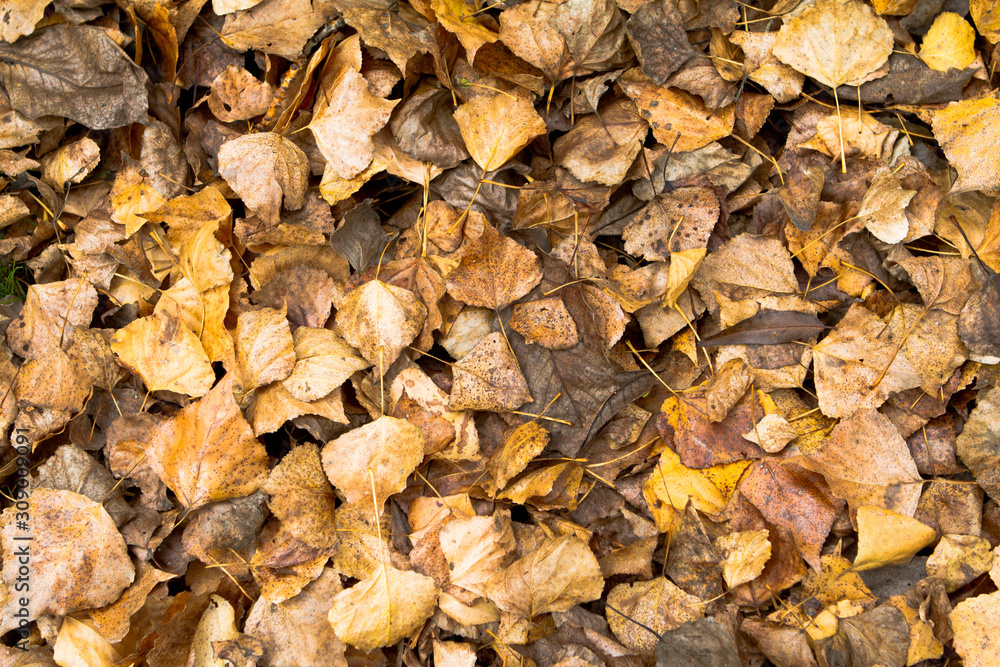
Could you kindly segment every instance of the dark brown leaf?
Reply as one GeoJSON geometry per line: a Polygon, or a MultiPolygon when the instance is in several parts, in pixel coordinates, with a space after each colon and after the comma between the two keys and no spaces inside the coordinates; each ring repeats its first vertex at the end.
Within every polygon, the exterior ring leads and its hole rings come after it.
{"type": "Polygon", "coordinates": [[[704,338],[697,342],[697,347],[714,347],[724,345],[774,345],[802,339],[817,335],[828,328],[814,315],[797,311],[771,311],[765,310],[709,337],[704,338]]]}

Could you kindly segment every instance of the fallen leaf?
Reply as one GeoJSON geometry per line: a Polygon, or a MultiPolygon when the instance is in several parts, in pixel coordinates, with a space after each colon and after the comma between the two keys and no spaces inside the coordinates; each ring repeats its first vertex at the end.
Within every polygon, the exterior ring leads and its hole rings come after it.
{"type": "Polygon", "coordinates": [[[372,280],[352,291],[341,305],[336,316],[337,327],[346,341],[360,351],[366,360],[375,365],[377,374],[381,376],[420,332],[427,310],[412,291],[376,280],[372,280]]]}
{"type": "Polygon", "coordinates": [[[617,585],[608,594],[609,607],[606,614],[608,623],[617,638],[626,646],[650,656],[657,647],[659,635],[677,628],[690,621],[694,621],[705,615],[702,600],[686,593],[663,576],[652,580],[617,585]],[[636,623],[641,623],[645,628],[636,623]]]}
{"type": "Polygon", "coordinates": [[[960,192],[972,190],[993,190],[1000,187],[1000,169],[993,161],[980,159],[984,152],[991,154],[1000,143],[1000,100],[992,97],[986,97],[979,99],[953,102],[932,116],[933,133],[945,154],[959,174],[958,180],[952,185],[951,192],[960,192]]]}
{"type": "Polygon", "coordinates": [[[547,539],[528,555],[514,562],[502,572],[495,573],[485,584],[486,596],[503,611],[516,614],[522,618],[530,619],[545,613],[565,611],[577,604],[598,599],[602,593],[604,582],[596,557],[587,545],[577,537],[563,536],[547,539]]]}
{"type": "Polygon", "coordinates": [[[302,326],[293,331],[295,362],[290,375],[281,382],[296,400],[308,402],[321,398],[340,386],[355,372],[369,367],[371,363],[359,356],[358,352],[335,333],[326,329],[302,326]]]}
{"type": "Polygon", "coordinates": [[[1000,591],[968,598],[957,604],[949,617],[955,634],[954,641],[955,649],[969,667],[988,667],[1000,652],[1000,640],[992,630],[1000,620],[1000,591]]]}
{"type": "Polygon", "coordinates": [[[947,592],[954,592],[989,570],[993,560],[989,540],[971,535],[944,535],[927,561],[926,567],[929,576],[941,578],[947,592]]]}
{"type": "Polygon", "coordinates": [[[242,51],[254,48],[283,57],[291,61],[298,57],[309,38],[334,15],[333,3],[322,0],[263,0],[246,11],[227,15],[219,34],[227,46],[242,51]]]}
{"type": "Polygon", "coordinates": [[[640,114],[649,124],[657,140],[679,152],[691,151],[732,134],[735,121],[734,105],[715,110],[708,109],[701,100],[681,90],[658,85],[648,79],[636,68],[625,72],[619,80],[619,84],[627,95],[635,101],[640,110],[640,114]]]}
{"type": "Polygon", "coordinates": [[[980,33],[991,43],[996,44],[1000,39],[1000,9],[993,3],[989,0],[970,0],[970,13],[980,33]]]}
{"type": "Polygon", "coordinates": [[[290,533],[310,546],[327,548],[336,541],[334,518],[335,496],[323,470],[318,448],[311,443],[304,443],[291,451],[272,469],[261,490],[269,495],[268,507],[290,533]]]}
{"type": "Polygon", "coordinates": [[[673,4],[653,2],[640,5],[626,23],[626,31],[630,42],[642,65],[643,73],[656,84],[663,85],[669,77],[696,53],[688,40],[681,12],[673,4]]]}
{"type": "Polygon", "coordinates": [[[203,396],[210,390],[215,382],[215,374],[211,366],[209,358],[197,336],[175,317],[161,310],[148,317],[138,319],[115,333],[110,342],[111,348],[122,364],[132,372],[139,376],[150,391],[172,391],[195,397],[203,396]]]}
{"type": "Polygon", "coordinates": [[[995,387],[980,398],[970,415],[963,430],[956,439],[957,452],[962,461],[972,472],[977,482],[990,497],[996,500],[1000,497],[1000,454],[995,445],[1000,434],[1000,388],[995,387]]]}
{"type": "Polygon", "coordinates": [[[268,223],[277,225],[282,205],[291,210],[301,208],[305,202],[308,159],[301,149],[288,139],[277,134],[264,132],[241,136],[222,145],[219,149],[219,172],[229,185],[240,195],[255,214],[268,223]]]}
{"type": "Polygon", "coordinates": [[[12,44],[0,44],[0,78],[10,107],[31,119],[47,116],[62,116],[76,121],[93,130],[107,130],[146,120],[147,112],[147,76],[124,52],[104,30],[95,26],[80,26],[63,24],[50,26],[12,44]]]}
{"type": "Polygon", "coordinates": [[[527,343],[541,345],[549,349],[562,350],[574,347],[578,342],[577,330],[574,321],[560,298],[550,297],[514,305],[510,319],[510,326],[524,337],[527,343]]]}
{"type": "Polygon", "coordinates": [[[859,540],[858,551],[853,567],[854,571],[859,571],[890,566],[906,565],[917,552],[932,543],[937,537],[936,532],[917,520],[883,508],[865,505],[858,508],[857,519],[859,540]]]}
{"type": "Polygon", "coordinates": [[[468,4],[463,0],[430,0],[430,6],[442,26],[454,34],[465,48],[469,62],[473,62],[479,49],[486,44],[495,42],[499,37],[498,33],[485,27],[475,16],[477,9],[472,5],[468,4]]]}
{"type": "Polygon", "coordinates": [[[744,438],[761,446],[764,451],[770,453],[780,452],[790,441],[798,437],[798,433],[786,419],[777,414],[767,414],[756,423],[752,431],[742,434],[744,438]]]}
{"type": "Polygon", "coordinates": [[[329,613],[330,622],[338,638],[345,643],[365,651],[384,646],[389,646],[408,636],[417,629],[429,618],[435,609],[439,591],[433,580],[415,572],[403,571],[381,564],[373,573],[350,588],[337,594],[329,613]]]}
{"type": "Polygon", "coordinates": [[[797,311],[780,311],[762,310],[758,313],[712,336],[704,337],[697,342],[697,347],[711,347],[725,345],[772,345],[799,340],[817,335],[827,328],[814,314],[797,311]]]}
{"type": "Polygon", "coordinates": [[[970,24],[957,14],[950,12],[942,12],[936,18],[923,39],[919,53],[920,59],[932,69],[943,72],[951,68],[962,70],[972,64],[976,56],[974,48],[975,32],[970,24]]]}
{"type": "Polygon", "coordinates": [[[728,588],[732,589],[738,586],[753,580],[760,575],[764,568],[766,561],[771,557],[771,549],[767,530],[735,532],[721,537],[716,541],[716,545],[723,555],[722,562],[723,574],[728,588]]]}
{"type": "Polygon", "coordinates": [[[858,0],[818,0],[815,4],[782,25],[773,48],[774,55],[784,63],[828,86],[835,88],[845,84],[857,85],[886,62],[893,47],[893,34],[884,20],[874,15],[869,7],[858,0]]]}
{"type": "Polygon", "coordinates": [[[389,496],[402,490],[405,486],[407,477],[414,471],[423,458],[423,434],[418,428],[407,421],[390,417],[380,417],[375,421],[353,430],[327,443],[322,452],[324,470],[332,483],[352,503],[371,497],[374,492],[376,502],[384,502],[389,496]]]}
{"type": "Polygon", "coordinates": [[[291,374],[296,362],[296,355],[293,348],[293,340],[284,308],[277,310],[269,308],[242,312],[238,317],[234,340],[236,361],[240,370],[241,392],[248,392],[258,387],[284,380],[291,374]]]}
{"type": "Polygon", "coordinates": [[[134,570],[126,550],[126,544],[109,515],[100,504],[72,491],[37,488],[25,499],[31,519],[30,534],[14,520],[20,509],[8,507],[0,518],[4,556],[3,563],[3,578],[9,591],[16,591],[20,567],[24,567],[25,552],[30,554],[30,582],[35,586],[25,604],[17,605],[17,599],[13,595],[6,600],[0,616],[0,628],[6,632],[19,626],[18,616],[32,622],[43,614],[64,615],[80,610],[113,603],[134,579],[134,570]],[[24,537],[30,537],[30,547],[25,545],[24,537]]]}
{"type": "Polygon", "coordinates": [[[546,127],[544,122],[534,109],[531,103],[522,98],[504,94],[480,95],[460,106],[455,112],[454,116],[469,152],[477,164],[486,172],[500,168],[536,137],[544,133],[546,127]]]}
{"type": "Polygon", "coordinates": [[[700,471],[689,468],[682,464],[679,457],[671,449],[666,449],[661,453],[659,461],[644,485],[643,494],[660,532],[666,532],[672,524],[676,510],[683,511],[685,506],[690,502],[693,507],[711,516],[718,516],[725,509],[726,499],[718,487],[714,484],[700,471]]]}
{"type": "Polygon", "coordinates": [[[270,85],[258,79],[245,69],[230,64],[212,83],[208,101],[209,108],[216,117],[225,122],[245,120],[264,114],[268,110],[273,92],[270,85]]]}
{"type": "Polygon", "coordinates": [[[265,481],[267,453],[254,436],[249,425],[243,417],[233,397],[233,375],[227,374],[213,389],[200,399],[154,427],[150,435],[148,458],[150,465],[186,509],[192,510],[211,502],[249,495],[258,489],[265,481]]]}
{"type": "Polygon", "coordinates": [[[874,236],[885,243],[897,243],[905,239],[909,232],[909,225],[904,210],[913,198],[917,191],[902,189],[899,179],[889,170],[879,172],[872,180],[872,182],[861,203],[861,207],[857,216],[874,236]]]}
{"type": "Polygon", "coordinates": [[[501,333],[492,333],[480,340],[478,344],[455,364],[453,386],[448,405],[449,409],[454,411],[487,409],[514,410],[532,399],[527,383],[509,346],[501,333]]]}

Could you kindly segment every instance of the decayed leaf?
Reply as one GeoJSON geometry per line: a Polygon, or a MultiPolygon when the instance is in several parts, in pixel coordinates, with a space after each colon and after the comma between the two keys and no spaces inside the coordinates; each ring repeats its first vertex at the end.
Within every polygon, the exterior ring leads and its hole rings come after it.
{"type": "Polygon", "coordinates": [[[466,355],[455,364],[453,386],[448,406],[452,411],[471,410],[514,410],[532,399],[527,382],[522,374],[517,360],[501,333],[492,333],[485,337],[466,355]]]}
{"type": "Polygon", "coordinates": [[[414,293],[406,289],[373,279],[351,292],[345,300],[336,316],[336,323],[345,340],[359,350],[366,360],[375,365],[379,377],[397,359],[405,347],[413,341],[421,330],[427,310],[414,293]]]}
{"type": "Polygon", "coordinates": [[[885,170],[875,176],[862,201],[858,217],[869,231],[877,238],[886,243],[897,243],[905,239],[909,232],[909,224],[904,210],[916,193],[916,191],[902,189],[899,179],[889,170],[885,170]]]}
{"type": "Polygon", "coordinates": [[[271,224],[278,224],[282,203],[287,209],[294,210],[302,207],[305,201],[308,170],[308,159],[299,147],[286,138],[274,133],[262,132],[239,137],[223,144],[219,150],[219,172],[229,185],[260,218],[271,224]]]}
{"type": "Polygon", "coordinates": [[[381,564],[374,572],[351,588],[338,593],[329,612],[329,618],[337,637],[345,643],[365,651],[384,646],[389,646],[408,636],[430,617],[436,606],[439,591],[433,580],[415,572],[402,571],[381,564]]]}
{"type": "Polygon", "coordinates": [[[768,530],[763,530],[737,532],[722,536],[716,541],[716,545],[723,553],[723,574],[727,585],[730,589],[753,580],[762,572],[765,564],[771,555],[771,545],[768,539],[768,530]]]}
{"type": "Polygon", "coordinates": [[[858,508],[857,515],[859,549],[853,567],[855,571],[907,564],[918,551],[932,543],[936,538],[936,531],[917,520],[882,508],[865,505],[858,508]]]}
{"type": "Polygon", "coordinates": [[[955,634],[954,641],[955,649],[968,667],[989,667],[995,663],[996,656],[1000,654],[1000,637],[994,630],[1000,622],[1000,591],[968,598],[956,605],[949,618],[955,634]]]}
{"type": "Polygon", "coordinates": [[[545,539],[533,552],[491,577],[485,584],[486,596],[503,611],[515,614],[526,620],[545,613],[565,611],[577,604],[597,599],[601,596],[604,581],[597,559],[586,543],[573,535],[545,539]]]}
{"type": "Polygon", "coordinates": [[[542,275],[539,259],[532,252],[508,237],[501,236],[491,225],[486,225],[481,236],[469,244],[458,267],[448,275],[447,291],[455,298],[471,305],[500,310],[532,290],[541,281],[542,275]]]}
{"type": "Polygon", "coordinates": [[[63,24],[50,26],[12,44],[0,44],[0,78],[10,107],[31,119],[52,115],[70,118],[94,130],[105,130],[145,121],[147,112],[147,77],[143,70],[135,65],[108,33],[96,26],[79,26],[63,24]]]}
{"type": "Polygon", "coordinates": [[[138,319],[115,333],[111,340],[111,348],[123,365],[138,376],[150,391],[166,390],[186,394],[193,397],[203,396],[210,390],[215,381],[215,375],[208,356],[197,336],[175,317],[162,310],[148,317],[138,319]]]}
{"type": "Polygon", "coordinates": [[[711,336],[705,337],[697,342],[697,347],[711,347],[723,345],[773,345],[811,337],[823,331],[826,327],[816,316],[810,313],[795,311],[780,311],[762,310],[757,314],[721,331],[711,336]]]}
{"type": "Polygon", "coordinates": [[[1000,42],[1000,8],[991,0],[970,0],[969,7],[971,14],[980,34],[993,44],[1000,42]]]}
{"type": "Polygon", "coordinates": [[[8,507],[0,518],[3,549],[3,579],[11,594],[0,613],[0,630],[5,633],[18,626],[18,618],[13,615],[25,606],[29,622],[43,614],[64,615],[82,609],[97,607],[112,603],[133,580],[134,570],[127,553],[125,543],[111,518],[100,504],[71,491],[40,488],[33,490],[26,501],[28,510],[8,507]],[[15,594],[19,575],[24,589],[24,576],[18,572],[25,564],[26,555],[30,563],[30,596],[15,594]],[[24,526],[24,520],[15,520],[17,513],[26,511],[30,517],[30,533],[24,526]],[[16,598],[26,598],[28,602],[19,606],[16,598]]]}
{"type": "Polygon", "coordinates": [[[180,410],[173,417],[156,425],[150,434],[148,459],[152,468],[175,494],[185,508],[192,510],[207,503],[251,494],[263,484],[266,472],[267,453],[254,436],[233,397],[233,376],[228,374],[211,391],[198,401],[180,410]]]}
{"type": "Polygon", "coordinates": [[[639,115],[633,103],[624,100],[605,106],[598,114],[586,116],[578,121],[571,131],[556,141],[553,147],[554,157],[577,178],[583,181],[592,181],[611,186],[621,183],[642,146],[642,142],[648,131],[648,126],[639,115]]]}
{"type": "Polygon", "coordinates": [[[352,503],[370,497],[374,493],[378,502],[384,502],[387,497],[402,490],[406,484],[406,480],[423,458],[424,437],[420,429],[407,421],[391,417],[381,417],[375,421],[353,430],[328,443],[322,453],[324,469],[329,479],[352,503]]]}
{"type": "Polygon", "coordinates": [[[545,123],[534,109],[531,103],[522,98],[504,94],[479,95],[456,109],[454,116],[469,152],[478,165],[486,172],[498,169],[536,137],[545,132],[545,123]]]}
{"type": "Polygon", "coordinates": [[[608,601],[614,609],[609,608],[606,615],[609,625],[617,638],[625,645],[648,655],[655,651],[658,641],[658,635],[681,626],[685,622],[697,620],[703,616],[703,602],[698,598],[686,593],[663,576],[652,580],[618,585],[608,593],[608,601]],[[653,633],[636,623],[649,627],[653,633]]]}
{"type": "Polygon", "coordinates": [[[576,325],[560,298],[555,296],[535,301],[515,305],[512,310],[510,326],[524,337],[526,342],[541,345],[550,349],[568,349],[576,345],[578,341],[576,325]]]}
{"type": "Polygon", "coordinates": [[[1000,100],[988,96],[979,99],[953,102],[933,115],[932,122],[933,133],[954,168],[958,171],[959,179],[953,184],[951,192],[960,192],[972,190],[995,190],[1000,187],[1000,168],[995,160],[983,159],[983,155],[994,155],[1000,144],[1000,100]]]}
{"type": "Polygon", "coordinates": [[[773,50],[774,55],[784,63],[828,86],[836,88],[844,84],[858,84],[887,61],[893,46],[892,33],[885,21],[874,14],[868,6],[858,0],[818,0],[798,16],[784,23],[778,34],[773,50]]]}
{"type": "Polygon", "coordinates": [[[244,120],[266,113],[273,93],[270,85],[257,79],[245,69],[230,64],[212,83],[208,101],[209,107],[217,118],[225,122],[244,120]]]}
{"type": "Polygon", "coordinates": [[[944,535],[929,558],[926,564],[928,575],[942,579],[945,589],[949,592],[954,592],[989,570],[993,560],[989,540],[972,535],[944,535]]]}
{"type": "Polygon", "coordinates": [[[643,73],[653,81],[661,85],[695,53],[688,39],[681,13],[673,4],[652,2],[640,5],[625,24],[628,37],[642,65],[643,73]]]}
{"type": "Polygon", "coordinates": [[[284,387],[298,400],[308,402],[321,398],[340,386],[355,372],[369,367],[370,363],[358,355],[357,351],[335,333],[327,329],[304,327],[299,327],[293,333],[295,364],[290,375],[283,382],[284,387]]]}
{"type": "Polygon", "coordinates": [[[735,123],[734,105],[715,110],[709,109],[697,98],[679,89],[661,86],[649,80],[637,69],[626,71],[619,80],[619,84],[628,96],[635,100],[642,116],[650,125],[657,140],[679,152],[692,151],[731,134],[735,123]]]}
{"type": "Polygon", "coordinates": [[[100,149],[96,142],[89,138],[85,138],[63,146],[44,157],[42,161],[43,179],[58,191],[62,192],[66,183],[76,184],[81,182],[97,167],[100,157],[100,149]]]}
{"type": "Polygon", "coordinates": [[[322,0],[263,0],[245,12],[228,14],[220,32],[227,45],[241,51],[254,48],[292,60],[299,56],[307,40],[325,23],[331,18],[334,12],[333,4],[322,0]]]}
{"type": "Polygon", "coordinates": [[[977,482],[994,501],[1000,499],[1000,452],[995,444],[1000,441],[1000,387],[994,387],[984,395],[980,394],[977,404],[956,441],[958,454],[962,461],[973,473],[977,482]]]}
{"type": "Polygon", "coordinates": [[[336,538],[334,519],[335,495],[323,471],[318,448],[313,443],[304,443],[291,451],[273,468],[262,488],[270,497],[268,505],[272,513],[282,521],[282,525],[298,539],[312,546],[324,548],[331,546],[336,538]]]}
{"type": "Polygon", "coordinates": [[[919,53],[920,59],[932,69],[944,72],[950,68],[964,69],[973,63],[976,56],[974,48],[975,32],[970,24],[957,14],[950,12],[943,12],[939,14],[923,39],[919,53]]]}

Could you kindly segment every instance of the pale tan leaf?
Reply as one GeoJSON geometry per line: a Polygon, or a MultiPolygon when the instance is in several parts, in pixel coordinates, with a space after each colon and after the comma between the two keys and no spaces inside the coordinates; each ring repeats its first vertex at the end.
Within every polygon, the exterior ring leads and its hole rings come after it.
{"type": "Polygon", "coordinates": [[[885,243],[897,243],[905,239],[909,232],[909,223],[905,214],[905,208],[917,193],[916,191],[902,189],[900,181],[891,170],[886,169],[878,173],[872,180],[871,185],[862,200],[860,209],[857,216],[874,236],[885,243]]]}
{"type": "Polygon", "coordinates": [[[336,323],[345,340],[360,351],[364,358],[375,365],[377,374],[381,376],[415,338],[420,333],[427,311],[416,295],[409,290],[373,279],[349,293],[336,314],[336,323]]]}
{"type": "Polygon", "coordinates": [[[220,147],[218,155],[219,172],[229,185],[260,218],[270,224],[278,224],[282,206],[293,211],[304,205],[309,165],[305,153],[289,139],[270,132],[261,132],[242,136],[227,142],[220,147]]]}
{"type": "Polygon", "coordinates": [[[995,156],[1000,150],[1000,101],[995,97],[987,96],[982,98],[953,102],[933,115],[932,122],[933,133],[947,157],[959,174],[959,179],[952,185],[951,192],[978,190],[992,191],[1000,188],[1000,162],[987,156],[995,156]]]}
{"type": "Polygon", "coordinates": [[[736,532],[724,535],[717,539],[715,544],[723,555],[722,565],[723,569],[723,576],[729,589],[751,581],[759,576],[771,555],[772,548],[768,538],[769,532],[765,529],[760,530],[736,532]]]}
{"type": "Polygon", "coordinates": [[[402,571],[381,564],[372,574],[352,587],[341,592],[334,598],[329,618],[337,637],[345,643],[365,651],[384,646],[389,646],[407,637],[424,623],[434,611],[439,591],[433,580],[415,572],[402,571]]]}
{"type": "Polygon", "coordinates": [[[295,364],[290,375],[283,381],[283,385],[296,400],[308,402],[321,398],[340,386],[355,372],[369,367],[371,364],[363,358],[337,334],[327,329],[307,327],[299,327],[293,333],[295,364]]]}
{"type": "Polygon", "coordinates": [[[532,400],[526,380],[522,374],[517,360],[501,333],[497,332],[486,336],[464,357],[455,364],[453,385],[448,406],[452,411],[473,410],[513,410],[532,400]]]}
{"type": "Polygon", "coordinates": [[[236,359],[241,372],[240,376],[243,383],[242,391],[247,392],[258,387],[283,380],[289,376],[296,362],[293,339],[284,306],[281,310],[266,308],[242,312],[239,316],[234,338],[236,359]]]}
{"type": "Polygon", "coordinates": [[[407,421],[391,417],[381,417],[375,421],[353,430],[328,443],[322,451],[323,466],[328,478],[352,503],[375,495],[378,502],[383,503],[387,497],[402,490],[405,486],[407,477],[414,471],[423,458],[423,432],[407,421]]]}

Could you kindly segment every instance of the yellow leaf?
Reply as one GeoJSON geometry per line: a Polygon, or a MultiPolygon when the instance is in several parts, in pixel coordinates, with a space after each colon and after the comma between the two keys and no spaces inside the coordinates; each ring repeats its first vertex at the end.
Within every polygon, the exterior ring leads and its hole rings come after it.
{"type": "Polygon", "coordinates": [[[439,591],[433,580],[416,572],[399,570],[383,564],[356,585],[337,594],[329,613],[329,620],[337,636],[345,643],[365,651],[392,645],[408,636],[422,625],[432,614],[436,606],[439,591]]]}
{"type": "Polygon", "coordinates": [[[907,564],[916,553],[933,542],[936,537],[936,531],[918,520],[878,507],[865,505],[858,508],[857,514],[858,536],[858,552],[852,569],[858,571],[907,564]]]}
{"type": "Polygon", "coordinates": [[[950,12],[942,12],[936,19],[924,37],[919,54],[920,59],[932,69],[943,72],[951,68],[962,70],[972,64],[976,56],[974,48],[975,32],[970,24],[957,14],[950,12]]]}
{"type": "Polygon", "coordinates": [[[1000,42],[1000,5],[994,0],[970,0],[969,5],[970,13],[981,35],[993,44],[1000,42]]]}
{"type": "Polygon", "coordinates": [[[951,625],[955,633],[954,642],[955,649],[963,659],[964,667],[996,667],[997,657],[1000,653],[1000,634],[996,630],[1000,625],[1000,591],[965,599],[956,605],[950,616],[951,625]]]}
{"type": "Polygon", "coordinates": [[[730,589],[753,580],[760,575],[771,554],[771,545],[768,539],[769,531],[764,530],[736,532],[721,536],[716,542],[716,546],[723,552],[723,559],[721,563],[723,568],[723,576],[727,585],[730,589]]]}
{"type": "Polygon", "coordinates": [[[206,394],[215,382],[215,375],[208,356],[197,336],[174,316],[162,310],[148,317],[138,319],[115,333],[111,341],[111,348],[125,366],[139,377],[150,391],[166,390],[197,397],[206,394]]]}
{"type": "Polygon", "coordinates": [[[455,112],[454,116],[469,152],[477,164],[486,172],[498,169],[535,138],[546,132],[546,124],[528,100],[508,94],[480,95],[461,105],[455,112]]]}
{"type": "Polygon", "coordinates": [[[659,462],[644,485],[643,494],[659,530],[663,532],[670,528],[675,510],[683,511],[689,500],[699,510],[713,516],[717,516],[725,509],[726,499],[718,488],[700,471],[688,468],[681,463],[679,456],[667,447],[661,454],[659,462]]]}
{"type": "Polygon", "coordinates": [[[694,274],[697,270],[706,254],[706,248],[691,248],[677,252],[671,252],[666,290],[664,294],[664,305],[671,308],[675,305],[678,298],[687,288],[694,274]]]}
{"type": "Polygon", "coordinates": [[[431,0],[430,5],[441,25],[456,36],[467,52],[467,58],[470,63],[475,60],[476,52],[485,44],[495,42],[499,37],[498,33],[491,31],[479,22],[475,16],[477,7],[463,0],[431,0]]]}
{"type": "Polygon", "coordinates": [[[985,97],[978,99],[953,102],[933,115],[932,122],[933,133],[949,161],[959,174],[959,178],[951,188],[952,193],[974,190],[992,191],[1000,188],[1000,128],[1000,101],[995,97],[985,97]]]}

